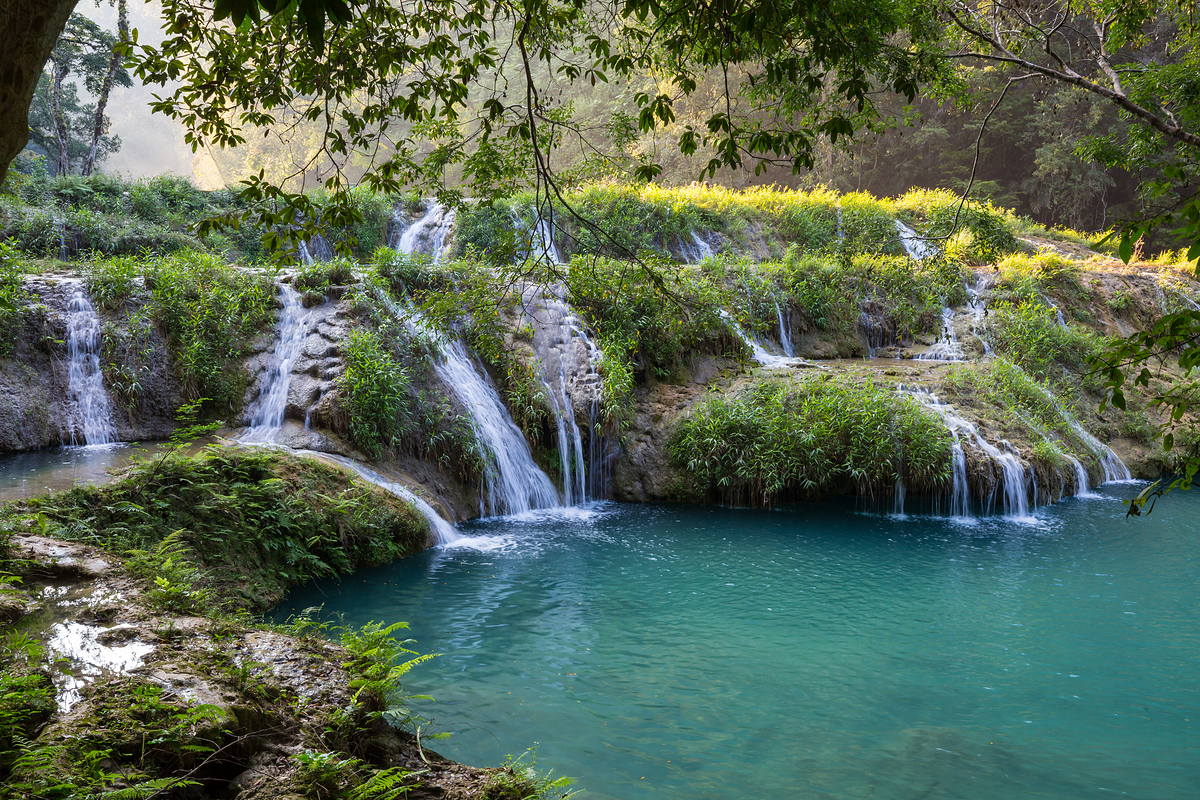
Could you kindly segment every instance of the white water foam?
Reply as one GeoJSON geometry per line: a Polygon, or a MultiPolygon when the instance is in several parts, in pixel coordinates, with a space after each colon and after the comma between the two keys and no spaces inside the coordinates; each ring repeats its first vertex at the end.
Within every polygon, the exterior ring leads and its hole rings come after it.
{"type": "Polygon", "coordinates": [[[291,378],[292,369],[301,352],[308,330],[309,312],[304,308],[300,294],[291,284],[283,283],[280,288],[283,305],[279,323],[279,341],[269,363],[260,388],[260,394],[247,410],[248,429],[240,436],[240,442],[264,444],[273,442],[283,424],[291,378]]]}
{"type": "Polygon", "coordinates": [[[72,408],[70,427],[70,443],[91,446],[109,445],[116,441],[116,434],[111,419],[110,401],[103,382],[103,373],[100,366],[101,334],[101,321],[81,287],[72,296],[68,305],[68,395],[72,408]]]}

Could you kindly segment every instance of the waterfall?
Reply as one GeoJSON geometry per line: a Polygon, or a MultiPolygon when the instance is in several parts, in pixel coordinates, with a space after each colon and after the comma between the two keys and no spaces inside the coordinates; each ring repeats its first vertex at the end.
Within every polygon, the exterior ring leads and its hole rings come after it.
{"type": "Polygon", "coordinates": [[[752,351],[752,360],[767,368],[775,368],[793,366],[798,360],[793,357],[778,356],[769,352],[758,342],[756,338],[747,333],[734,319],[728,312],[723,309],[719,312],[722,318],[729,326],[733,333],[741,339],[752,351]]]}
{"type": "Polygon", "coordinates": [[[103,374],[100,366],[101,332],[100,320],[81,287],[73,293],[68,305],[68,396],[74,409],[70,426],[70,439],[72,444],[80,444],[78,434],[82,433],[82,444],[89,446],[112,444],[117,439],[111,419],[109,398],[103,384],[103,374]]]}
{"type": "MultiPolygon", "coordinates": [[[[1116,453],[1108,446],[1099,441],[1076,421],[1068,416],[1067,418],[1073,430],[1095,455],[1101,467],[1103,474],[1103,483],[1131,481],[1132,477],[1128,468],[1116,453]]],[[[1060,413],[1066,415],[1065,411],[1059,406],[1060,413]]]]}
{"type": "Polygon", "coordinates": [[[839,242],[843,242],[845,239],[845,235],[843,221],[843,212],[840,204],[835,206],[836,216],[836,237],[839,242]]]}
{"type": "Polygon", "coordinates": [[[894,223],[901,243],[909,257],[916,260],[922,260],[937,254],[936,248],[930,244],[913,229],[898,219],[894,223]]]}
{"type": "Polygon", "coordinates": [[[916,356],[915,360],[961,361],[966,358],[958,341],[954,325],[955,313],[950,307],[944,307],[942,313],[942,332],[936,342],[927,351],[916,356]]]}
{"type": "MultiPolygon", "coordinates": [[[[785,355],[790,358],[795,356],[790,334],[790,325],[785,323],[784,315],[777,300],[774,300],[778,318],[780,334],[780,343],[785,355]]],[[[790,319],[790,309],[789,311],[789,321],[790,319]]]]}
{"type": "Polygon", "coordinates": [[[321,234],[317,234],[309,240],[301,240],[298,246],[298,254],[303,264],[308,265],[316,262],[327,263],[333,260],[334,256],[333,248],[321,234]]]}
{"type": "Polygon", "coordinates": [[[681,237],[678,240],[680,252],[684,263],[695,264],[715,256],[715,252],[711,244],[695,230],[689,232],[690,243],[681,237]]]}
{"type": "Polygon", "coordinates": [[[1068,328],[1063,315],[1061,309],[1044,294],[1039,292],[1039,297],[1044,304],[1051,310],[1055,311],[1057,325],[1061,328],[1068,328]]]}
{"type": "Polygon", "coordinates": [[[553,210],[548,220],[539,214],[536,221],[535,230],[540,242],[542,255],[552,263],[561,264],[565,262],[555,242],[554,233],[553,210]]]}
{"type": "MultiPolygon", "coordinates": [[[[964,454],[961,443],[962,439],[970,439],[975,446],[985,453],[1001,472],[1002,514],[1019,520],[1030,518],[1029,494],[1032,471],[1028,469],[1006,441],[1003,450],[988,442],[973,423],[957,415],[954,409],[926,390],[912,387],[900,386],[900,390],[908,393],[940,415],[955,439],[952,465],[954,470],[951,501],[951,516],[968,516],[969,497],[964,454]]],[[[990,511],[995,504],[997,489],[993,488],[992,494],[985,501],[985,511],[990,511]]]]}
{"type": "Polygon", "coordinates": [[[308,312],[303,306],[300,295],[291,284],[280,284],[283,306],[279,323],[279,340],[263,378],[259,395],[247,410],[248,427],[239,440],[248,443],[272,443],[283,424],[293,366],[300,355],[308,330],[308,312]]]}
{"type": "Polygon", "coordinates": [[[401,498],[415,507],[430,523],[435,545],[451,544],[463,538],[454,526],[443,518],[425,501],[417,496],[405,486],[387,479],[356,461],[339,455],[307,450],[295,450],[295,454],[331,461],[349,469],[367,481],[401,498]]]}
{"type": "Polygon", "coordinates": [[[440,263],[446,255],[446,240],[454,222],[456,212],[435,201],[429,201],[424,215],[410,225],[403,227],[397,226],[389,243],[392,249],[405,254],[419,254],[429,256],[434,264],[440,263]]]}
{"type": "Polygon", "coordinates": [[[858,329],[862,332],[867,344],[867,358],[875,358],[877,350],[887,346],[891,341],[890,333],[870,307],[874,301],[859,301],[860,314],[857,324],[858,329]]]}
{"type": "Polygon", "coordinates": [[[971,331],[978,337],[983,345],[985,355],[991,355],[993,351],[986,337],[986,326],[985,321],[987,314],[986,300],[983,299],[981,281],[978,281],[974,284],[968,284],[964,286],[968,299],[968,309],[972,317],[971,331]]]}
{"type": "Polygon", "coordinates": [[[509,414],[495,389],[483,379],[460,340],[441,341],[442,356],[434,362],[435,371],[469,414],[472,428],[484,451],[485,459],[485,491],[484,504],[487,514],[491,516],[520,513],[535,509],[560,506],[560,499],[550,479],[534,462],[529,445],[509,414]]]}

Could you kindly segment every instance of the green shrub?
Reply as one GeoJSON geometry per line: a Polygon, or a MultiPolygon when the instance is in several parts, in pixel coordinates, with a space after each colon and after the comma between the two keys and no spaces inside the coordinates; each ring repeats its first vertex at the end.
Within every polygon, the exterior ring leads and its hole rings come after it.
{"type": "Polygon", "coordinates": [[[352,284],[356,282],[355,265],[347,259],[340,257],[336,257],[330,262],[314,262],[302,266],[297,272],[293,285],[300,291],[314,291],[323,293],[333,286],[343,286],[352,284]]]}
{"type": "Polygon", "coordinates": [[[989,318],[990,338],[996,352],[1005,355],[1033,375],[1042,378],[1060,378],[1064,370],[1074,373],[1082,373],[1088,358],[1098,353],[1103,345],[1103,338],[1089,329],[1073,323],[1059,325],[1055,313],[1040,300],[1015,302],[998,302],[991,307],[989,318]]]}
{"type": "Polygon", "coordinates": [[[408,400],[410,383],[407,373],[382,346],[377,335],[370,331],[352,331],[340,346],[345,365],[345,371],[339,381],[349,419],[349,431],[353,440],[375,457],[379,456],[383,449],[392,447],[410,435],[413,422],[408,400]]]}
{"type": "Polygon", "coordinates": [[[871,381],[848,375],[834,379],[777,377],[757,380],[732,396],[717,392],[708,396],[679,421],[672,432],[669,445],[672,463],[684,471],[699,491],[734,504],[770,505],[780,501],[853,489],[862,494],[886,493],[900,475],[909,489],[929,491],[940,489],[949,480],[951,435],[938,417],[911,398],[871,381]]]}
{"type": "Polygon", "coordinates": [[[983,203],[972,201],[963,204],[959,196],[947,190],[914,189],[895,201],[896,210],[919,222],[923,219],[922,232],[930,237],[953,237],[945,244],[946,256],[970,264],[991,264],[1001,257],[1019,251],[1019,243],[1012,230],[1016,223],[989,202],[983,203]]]}

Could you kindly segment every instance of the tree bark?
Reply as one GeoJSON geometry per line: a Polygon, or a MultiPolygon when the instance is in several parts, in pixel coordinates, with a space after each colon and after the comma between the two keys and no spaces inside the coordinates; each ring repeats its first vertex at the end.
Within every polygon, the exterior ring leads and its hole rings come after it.
{"type": "MultiPolygon", "coordinates": [[[[97,101],[91,143],[87,154],[81,167],[81,175],[91,175],[94,169],[99,144],[104,132],[104,123],[106,106],[113,86],[116,74],[121,65],[121,58],[115,51],[110,57],[107,72],[97,101]]],[[[129,38],[128,16],[126,0],[118,0],[118,40],[123,41],[129,38]]]]}
{"type": "Polygon", "coordinates": [[[78,0],[3,0],[0,4],[0,38],[2,55],[0,59],[0,182],[4,179],[11,160],[27,145],[29,132],[28,111],[39,79],[48,58],[78,0]]]}
{"type": "Polygon", "coordinates": [[[70,171],[70,164],[68,148],[69,142],[69,136],[61,102],[62,84],[70,70],[70,64],[55,65],[50,93],[52,110],[58,144],[58,155],[56,161],[56,175],[68,175],[70,171]]]}

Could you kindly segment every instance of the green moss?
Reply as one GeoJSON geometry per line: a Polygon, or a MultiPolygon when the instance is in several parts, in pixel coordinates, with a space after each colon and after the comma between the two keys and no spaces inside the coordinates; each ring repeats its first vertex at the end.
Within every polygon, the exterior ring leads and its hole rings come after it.
{"type": "Polygon", "coordinates": [[[700,491],[734,504],[768,505],[784,500],[826,495],[852,488],[863,494],[887,493],[899,475],[910,490],[936,491],[949,480],[951,438],[941,420],[914,400],[899,394],[889,387],[848,374],[834,379],[818,376],[803,379],[776,377],[756,380],[735,394],[712,393],[679,421],[670,438],[672,464],[685,471],[700,491]]]}
{"type": "MultiPolygon", "coordinates": [[[[429,540],[428,521],[403,501],[379,489],[358,482],[341,469],[313,460],[271,451],[213,447],[193,457],[174,456],[137,465],[124,477],[104,487],[87,486],[11,505],[4,524],[10,531],[34,523],[46,528],[50,536],[97,545],[120,555],[133,550],[154,551],[174,533],[181,548],[160,555],[159,572],[162,558],[186,559],[207,573],[201,582],[238,604],[256,608],[266,607],[288,587],[315,577],[342,574],[361,564],[381,563],[423,549],[429,540]]],[[[178,575],[167,580],[183,585],[178,575]]],[[[144,574],[153,574],[153,561],[144,574]]]]}

